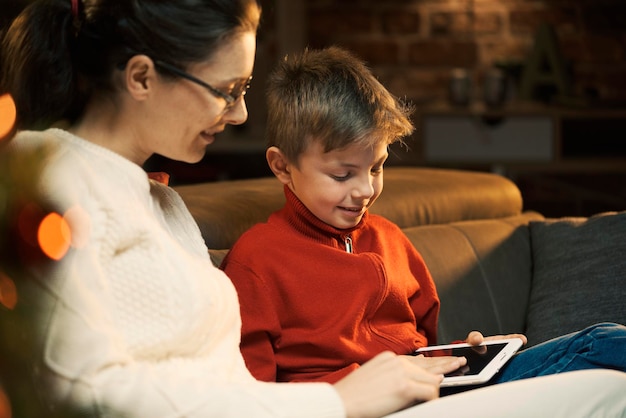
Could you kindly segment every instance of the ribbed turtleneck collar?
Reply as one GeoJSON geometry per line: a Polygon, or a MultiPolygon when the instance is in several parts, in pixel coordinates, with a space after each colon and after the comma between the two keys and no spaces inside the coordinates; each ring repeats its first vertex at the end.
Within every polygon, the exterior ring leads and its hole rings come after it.
{"type": "Polygon", "coordinates": [[[325,238],[332,237],[340,239],[362,228],[367,223],[368,212],[366,211],[359,223],[355,227],[344,229],[338,229],[322,221],[318,218],[304,205],[290,188],[285,185],[284,190],[286,198],[286,204],[283,210],[285,212],[288,223],[294,228],[307,236],[318,238],[325,238]]]}

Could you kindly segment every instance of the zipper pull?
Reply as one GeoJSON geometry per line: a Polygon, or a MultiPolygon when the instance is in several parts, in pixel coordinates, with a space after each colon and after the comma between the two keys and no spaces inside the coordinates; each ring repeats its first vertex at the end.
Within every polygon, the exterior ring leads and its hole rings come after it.
{"type": "Polygon", "coordinates": [[[352,240],[350,236],[351,235],[348,235],[344,236],[344,241],[347,254],[348,253],[353,253],[353,249],[352,240]]]}

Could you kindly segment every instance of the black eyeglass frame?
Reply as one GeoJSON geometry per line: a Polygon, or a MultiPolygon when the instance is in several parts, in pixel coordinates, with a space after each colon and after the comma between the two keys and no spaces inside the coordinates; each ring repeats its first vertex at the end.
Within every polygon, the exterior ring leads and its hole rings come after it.
{"type": "Polygon", "coordinates": [[[226,109],[232,107],[239,99],[245,95],[251,84],[252,78],[252,74],[239,88],[237,84],[231,94],[225,93],[192,75],[185,72],[177,67],[160,60],[154,60],[155,65],[182,78],[186,79],[199,85],[205,88],[216,97],[224,99],[226,102],[226,109]]]}

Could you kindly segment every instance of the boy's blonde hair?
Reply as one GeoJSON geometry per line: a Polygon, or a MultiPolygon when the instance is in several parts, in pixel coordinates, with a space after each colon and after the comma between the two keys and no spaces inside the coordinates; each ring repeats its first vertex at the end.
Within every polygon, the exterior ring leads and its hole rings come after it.
{"type": "Polygon", "coordinates": [[[348,51],[338,47],[330,47],[322,50],[306,50],[299,54],[285,57],[270,75],[267,90],[268,120],[266,133],[268,146],[277,146],[292,163],[297,164],[298,158],[312,140],[320,141],[326,152],[358,143],[368,147],[383,142],[389,144],[400,141],[415,130],[410,119],[411,108],[391,94],[373,75],[364,63],[348,51]]]}

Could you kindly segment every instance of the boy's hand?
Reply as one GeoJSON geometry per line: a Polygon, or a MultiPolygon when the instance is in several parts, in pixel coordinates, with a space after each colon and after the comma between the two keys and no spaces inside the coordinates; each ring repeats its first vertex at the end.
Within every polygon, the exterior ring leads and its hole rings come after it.
{"type": "Polygon", "coordinates": [[[524,345],[527,343],[527,339],[525,335],[521,334],[496,335],[494,336],[485,337],[478,331],[471,331],[468,335],[466,339],[466,343],[473,345],[479,345],[486,341],[504,339],[514,338],[518,338],[522,340],[524,345]]]}

